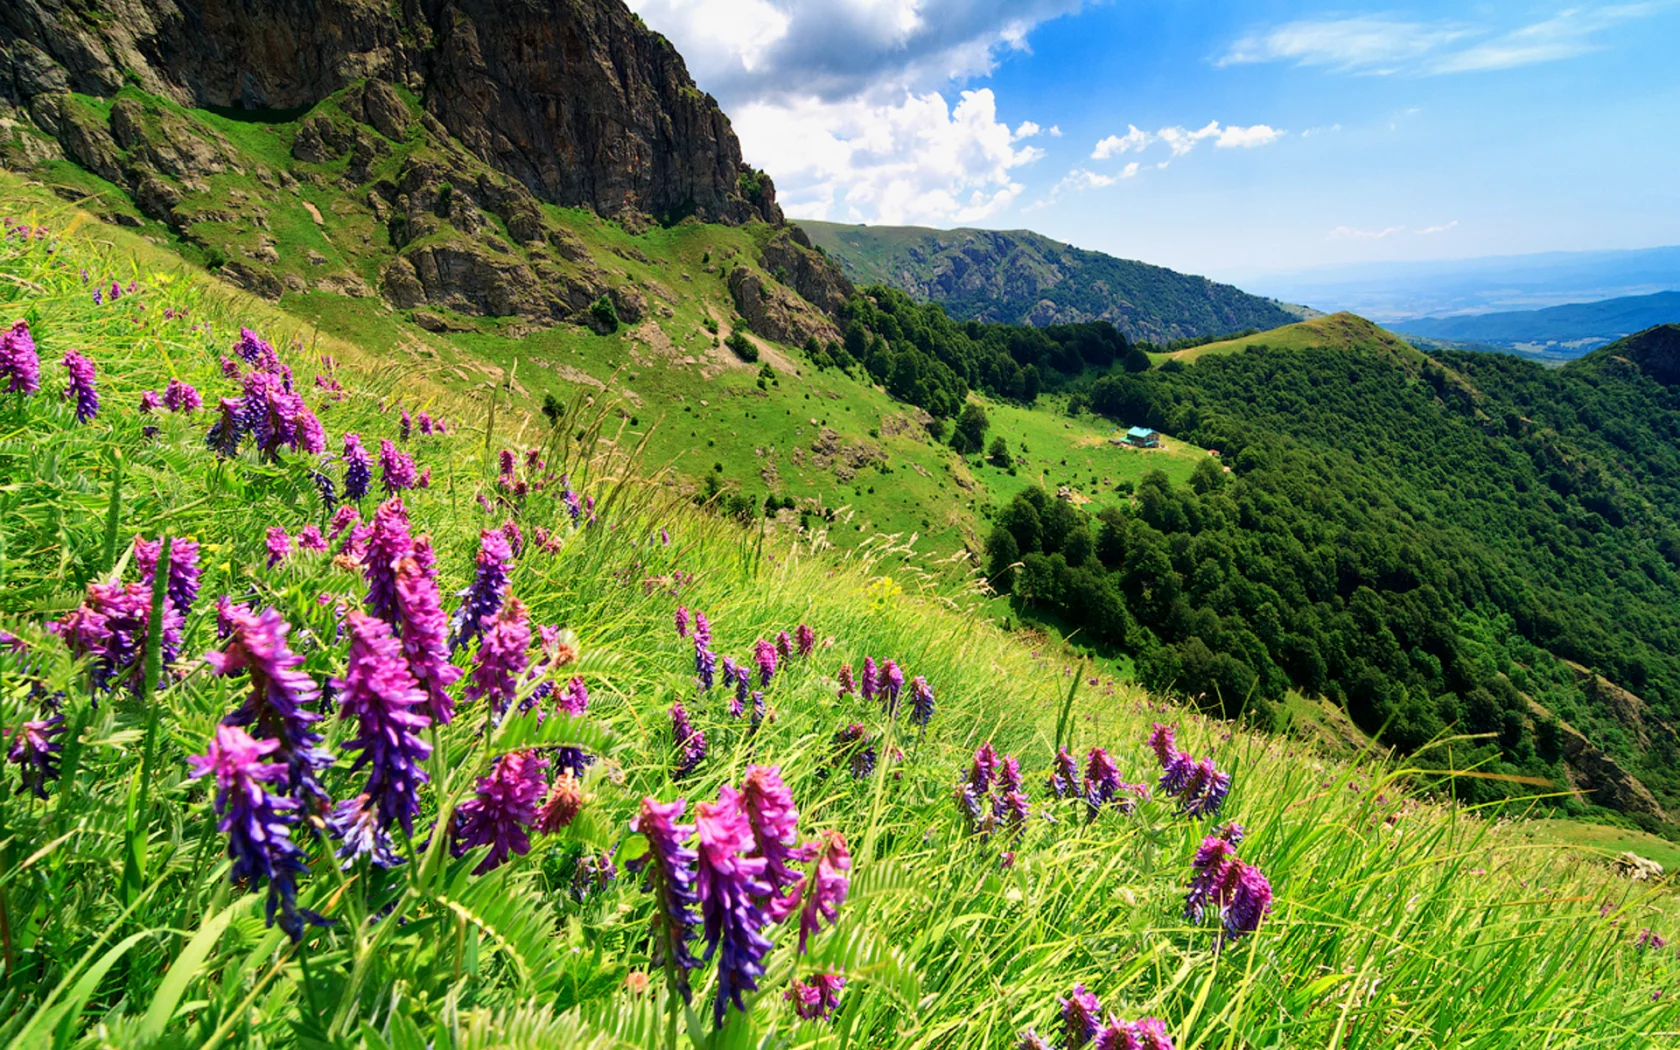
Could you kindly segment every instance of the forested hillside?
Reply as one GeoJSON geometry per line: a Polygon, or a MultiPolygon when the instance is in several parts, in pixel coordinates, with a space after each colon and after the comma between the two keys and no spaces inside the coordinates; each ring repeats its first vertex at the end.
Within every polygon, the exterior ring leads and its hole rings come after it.
{"type": "Polygon", "coordinates": [[[1273,328],[1299,318],[1300,310],[1209,279],[1073,247],[1029,231],[851,226],[802,221],[814,244],[836,259],[854,283],[891,285],[921,300],[942,304],[953,318],[1038,326],[1098,321],[1114,324],[1130,340],[1164,344],[1176,339],[1273,328]]]}
{"type": "MultiPolygon", "coordinates": [[[[1134,655],[1144,684],[1272,718],[1271,705],[1292,687],[1342,702],[1359,725],[1408,750],[1450,731],[1485,735],[1453,746],[1454,767],[1570,780],[1596,801],[1660,823],[1680,802],[1674,722],[1680,711],[1680,403],[1667,385],[1673,353],[1648,349],[1665,335],[1657,329],[1556,372],[1506,356],[1460,353],[1418,363],[1352,349],[1273,349],[1265,347],[1098,379],[1087,392],[1093,409],[1121,423],[1147,425],[1223,453],[1199,466],[1188,490],[1146,477],[1130,511],[1108,510],[1098,519],[1040,494],[1025,493],[1001,513],[988,545],[993,578],[1027,604],[1082,623],[1087,634],[1134,655]],[[1604,702],[1610,682],[1634,698],[1620,705],[1604,702]],[[1585,753],[1571,726],[1614,761],[1585,753]]],[[[1474,795],[1501,790],[1499,781],[1472,780],[1457,787],[1474,795]]]]}

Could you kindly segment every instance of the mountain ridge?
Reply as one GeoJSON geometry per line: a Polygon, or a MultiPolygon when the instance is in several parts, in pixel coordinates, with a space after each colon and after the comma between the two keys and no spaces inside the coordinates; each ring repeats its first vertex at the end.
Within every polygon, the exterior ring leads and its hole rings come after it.
{"type": "Polygon", "coordinates": [[[1668,321],[1680,320],[1680,291],[1665,291],[1642,296],[1629,296],[1522,311],[1506,311],[1459,316],[1421,317],[1392,322],[1387,327],[1404,334],[1442,340],[1488,344],[1513,349],[1522,344],[1565,344],[1564,351],[1574,349],[1579,353],[1668,321]]]}
{"type": "Polygon", "coordinates": [[[1080,249],[1032,231],[858,226],[799,220],[814,244],[838,261],[855,284],[883,283],[944,306],[953,318],[1041,326],[1102,320],[1114,323],[1130,341],[1163,344],[1179,338],[1208,336],[1253,328],[1274,328],[1302,318],[1298,308],[1250,295],[1232,286],[1154,265],[1080,249]]]}

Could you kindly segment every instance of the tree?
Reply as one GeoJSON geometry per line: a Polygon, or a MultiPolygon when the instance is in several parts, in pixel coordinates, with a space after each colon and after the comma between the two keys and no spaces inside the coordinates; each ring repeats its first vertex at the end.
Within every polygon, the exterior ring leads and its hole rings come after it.
{"type": "Polygon", "coordinates": [[[988,459],[995,466],[1005,469],[1011,467],[1013,462],[1006,439],[1001,436],[996,436],[993,440],[988,450],[988,459]]]}
{"type": "Polygon", "coordinates": [[[950,446],[962,455],[970,455],[980,452],[984,447],[984,436],[990,422],[984,410],[980,405],[970,402],[964,406],[954,425],[950,446]]]}

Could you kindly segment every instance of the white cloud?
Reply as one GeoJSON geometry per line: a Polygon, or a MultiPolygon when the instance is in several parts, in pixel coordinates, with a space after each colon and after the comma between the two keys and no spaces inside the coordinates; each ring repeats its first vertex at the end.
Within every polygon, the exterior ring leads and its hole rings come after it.
{"type": "Polygon", "coordinates": [[[1128,131],[1125,136],[1110,135],[1097,142],[1090,156],[1095,160],[1107,159],[1113,156],[1135,150],[1142,150],[1156,140],[1156,136],[1140,130],[1134,125],[1128,125],[1128,131]]]}
{"type": "Polygon", "coordinates": [[[1059,126],[1060,125],[1052,125],[1048,132],[1049,135],[1053,138],[1062,138],[1063,133],[1059,126]]]}
{"type": "Polygon", "coordinates": [[[1671,4],[1672,0],[1565,9],[1551,18],[1514,28],[1447,20],[1423,21],[1376,15],[1291,21],[1241,37],[1214,61],[1217,67],[1266,62],[1292,62],[1300,66],[1323,67],[1337,72],[1376,75],[1410,74],[1429,75],[1501,70],[1573,57],[1602,47],[1592,38],[1609,28],[1650,15],[1671,4]]]}
{"type": "Polygon", "coordinates": [[[1221,133],[1221,128],[1217,121],[1211,121],[1205,127],[1191,131],[1179,126],[1159,129],[1155,137],[1166,143],[1175,157],[1189,153],[1197,143],[1206,138],[1215,137],[1221,133]]]}
{"type": "Polygon", "coordinates": [[[773,173],[782,205],[790,216],[892,224],[959,223],[980,221],[1006,208],[1024,189],[1015,179],[1017,170],[1045,156],[1041,148],[1016,145],[1016,133],[998,119],[992,90],[964,91],[953,108],[940,93],[910,94],[884,105],[863,100],[834,103],[813,98],[749,104],[735,116],[735,125],[755,162],[773,173]]]}
{"type": "Polygon", "coordinates": [[[1433,235],[1445,232],[1453,229],[1459,225],[1458,220],[1453,220],[1444,224],[1430,226],[1416,231],[1418,235],[1423,236],[1433,235]]]}
{"type": "Polygon", "coordinates": [[[1326,134],[1333,134],[1341,131],[1342,127],[1338,122],[1327,127],[1315,127],[1306,129],[1300,133],[1302,138],[1309,138],[1326,134]]]}
{"type": "Polygon", "coordinates": [[[1392,226],[1376,231],[1361,230],[1343,225],[1331,230],[1326,239],[1331,240],[1381,240],[1405,230],[1405,226],[1392,226]]]}
{"type": "Polygon", "coordinates": [[[1222,130],[1215,141],[1216,148],[1253,148],[1267,145],[1277,140],[1287,133],[1263,124],[1246,127],[1228,126],[1222,130]]]}
{"type": "Polygon", "coordinates": [[[1041,133],[1041,129],[1039,125],[1029,120],[1021,123],[1015,130],[1012,136],[1014,140],[1020,140],[1034,137],[1041,133]]]}

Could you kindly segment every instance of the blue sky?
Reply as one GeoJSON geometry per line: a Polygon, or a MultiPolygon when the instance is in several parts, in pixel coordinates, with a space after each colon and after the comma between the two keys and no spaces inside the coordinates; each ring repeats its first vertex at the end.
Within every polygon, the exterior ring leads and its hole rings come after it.
{"type": "Polygon", "coordinates": [[[1680,0],[1600,4],[1348,4],[923,0],[631,0],[631,6],[678,45],[701,87],[715,94],[734,121],[749,160],[771,171],[790,216],[848,221],[1031,228],[1078,245],[1228,279],[1355,261],[1439,258],[1680,243],[1680,0]]]}

